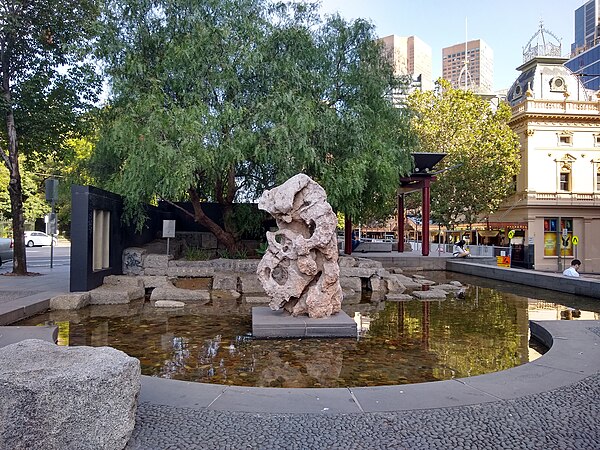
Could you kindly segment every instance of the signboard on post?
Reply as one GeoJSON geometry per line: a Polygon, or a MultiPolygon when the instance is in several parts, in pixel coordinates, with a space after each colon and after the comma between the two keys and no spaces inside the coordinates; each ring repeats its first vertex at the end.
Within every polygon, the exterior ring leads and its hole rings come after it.
{"type": "Polygon", "coordinates": [[[166,253],[168,255],[170,254],[170,250],[169,246],[170,242],[170,238],[174,238],[175,236],[176,221],[174,220],[163,220],[163,228],[162,232],[163,238],[167,238],[167,242],[166,253]]]}
{"type": "Polygon", "coordinates": [[[45,187],[46,201],[51,202],[55,202],[58,198],[58,180],[54,178],[50,178],[45,180],[45,187]]]}
{"type": "Polygon", "coordinates": [[[176,221],[174,220],[163,220],[163,226],[162,237],[165,238],[174,238],[175,236],[175,225],[176,221]]]}
{"type": "Polygon", "coordinates": [[[514,238],[515,234],[515,230],[510,230],[508,233],[508,237],[511,241],[514,238]]]}

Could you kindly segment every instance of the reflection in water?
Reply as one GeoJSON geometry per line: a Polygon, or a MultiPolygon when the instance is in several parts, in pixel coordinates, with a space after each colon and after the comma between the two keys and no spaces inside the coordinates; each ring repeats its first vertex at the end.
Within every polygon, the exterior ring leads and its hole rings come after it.
{"type": "MultiPolygon", "coordinates": [[[[446,300],[392,302],[370,301],[344,305],[344,310],[358,322],[359,339],[255,340],[250,336],[251,326],[250,306],[241,299],[220,299],[208,305],[187,304],[184,310],[157,310],[148,302],[140,301],[125,305],[100,305],[77,311],[54,311],[22,321],[18,325],[54,323],[60,327],[60,345],[109,345],[140,359],[143,374],[176,379],[249,386],[293,387],[352,387],[425,382],[477,375],[507,369],[524,363],[539,356],[543,349],[529,345],[529,320],[600,319],[600,305],[571,296],[538,290],[525,293],[527,297],[517,295],[522,289],[509,284],[452,274],[448,276],[466,284],[460,295],[449,295],[446,300]]],[[[446,282],[444,273],[428,273],[427,278],[440,282],[446,282]]]]}

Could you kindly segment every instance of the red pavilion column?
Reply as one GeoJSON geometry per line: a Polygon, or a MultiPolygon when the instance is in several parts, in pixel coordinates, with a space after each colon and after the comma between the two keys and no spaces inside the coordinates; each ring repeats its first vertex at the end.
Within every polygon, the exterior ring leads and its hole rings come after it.
{"type": "Polygon", "coordinates": [[[427,176],[423,181],[424,184],[422,190],[422,208],[423,212],[422,223],[422,256],[428,256],[430,251],[429,246],[429,231],[430,209],[430,183],[431,179],[427,176]]]}
{"type": "Polygon", "coordinates": [[[349,215],[345,215],[344,224],[344,253],[351,256],[352,250],[352,223],[351,219],[349,215]]]}
{"type": "Polygon", "coordinates": [[[398,210],[397,220],[398,246],[398,252],[404,252],[404,231],[405,231],[404,227],[405,223],[404,210],[404,192],[398,196],[397,212],[398,210]]]}

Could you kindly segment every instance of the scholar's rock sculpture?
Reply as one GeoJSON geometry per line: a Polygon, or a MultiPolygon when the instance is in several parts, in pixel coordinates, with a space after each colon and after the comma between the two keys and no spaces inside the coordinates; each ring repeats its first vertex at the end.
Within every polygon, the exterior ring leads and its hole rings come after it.
{"type": "Polygon", "coordinates": [[[276,188],[264,192],[259,201],[258,207],[268,212],[277,220],[278,232],[267,232],[268,249],[258,265],[257,274],[266,292],[271,298],[270,306],[272,310],[284,309],[294,316],[307,314],[311,318],[327,317],[340,311],[342,299],[342,290],[339,283],[338,249],[336,232],[337,218],[326,199],[326,193],[322,187],[304,174],[298,174],[276,188]]]}

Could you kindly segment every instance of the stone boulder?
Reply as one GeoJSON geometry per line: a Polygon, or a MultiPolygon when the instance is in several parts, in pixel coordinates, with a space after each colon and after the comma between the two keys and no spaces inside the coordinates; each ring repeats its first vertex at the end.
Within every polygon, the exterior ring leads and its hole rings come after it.
{"type": "Polygon", "coordinates": [[[124,449],[134,429],[138,395],[140,390],[140,364],[138,360],[110,347],[63,347],[39,340],[25,340],[0,349],[0,435],[0,449],[57,450],[71,449],[86,450],[111,450],[124,449]]]}

